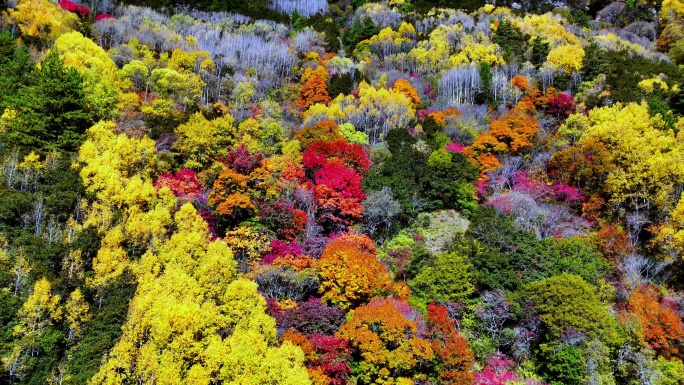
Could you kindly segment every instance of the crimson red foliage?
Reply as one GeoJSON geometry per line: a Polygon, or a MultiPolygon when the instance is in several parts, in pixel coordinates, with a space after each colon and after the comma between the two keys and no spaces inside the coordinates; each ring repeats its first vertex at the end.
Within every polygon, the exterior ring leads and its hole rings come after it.
{"type": "Polygon", "coordinates": [[[89,15],[90,9],[84,6],[81,6],[69,0],[61,0],[58,4],[61,8],[70,12],[79,14],[81,16],[89,15]]]}
{"type": "Polygon", "coordinates": [[[251,154],[244,144],[240,144],[240,145],[228,153],[225,157],[221,157],[220,161],[224,163],[227,167],[243,175],[249,175],[257,168],[261,166],[263,159],[263,154],[259,153],[251,154]]]}
{"type": "Polygon", "coordinates": [[[103,13],[96,16],[95,19],[96,22],[99,21],[107,19],[116,19],[116,17],[110,14],[103,13]]]}
{"type": "Polygon", "coordinates": [[[186,168],[178,171],[174,175],[170,173],[163,173],[154,184],[157,189],[161,189],[163,187],[168,187],[176,197],[182,199],[206,201],[206,197],[201,196],[201,185],[197,179],[194,171],[186,168]]]}
{"type": "Polygon", "coordinates": [[[328,162],[340,163],[355,170],[360,173],[366,172],[372,164],[362,146],[358,144],[351,144],[344,141],[335,141],[331,142],[317,142],[308,147],[302,154],[302,161],[305,168],[316,169],[322,167],[324,163],[328,162]]]}
{"type": "Polygon", "coordinates": [[[314,179],[315,185],[313,189],[315,199],[319,209],[319,220],[324,226],[328,226],[330,231],[342,231],[351,226],[353,221],[361,219],[363,210],[362,201],[367,197],[361,188],[362,177],[353,170],[341,164],[335,163],[326,163],[314,173],[314,179]]]}

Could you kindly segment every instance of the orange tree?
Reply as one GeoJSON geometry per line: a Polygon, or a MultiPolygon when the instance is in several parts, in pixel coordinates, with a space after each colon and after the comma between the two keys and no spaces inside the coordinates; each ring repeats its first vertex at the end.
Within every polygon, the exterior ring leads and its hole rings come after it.
{"type": "Polygon", "coordinates": [[[353,369],[359,384],[379,383],[384,384],[393,384],[412,383],[411,378],[422,377],[426,379],[434,354],[431,343],[427,340],[418,337],[418,325],[405,314],[410,311],[410,307],[404,303],[396,300],[381,298],[374,298],[369,304],[355,309],[350,320],[341,327],[336,335],[350,341],[354,351],[355,358],[361,362],[353,369]]]}
{"type": "Polygon", "coordinates": [[[671,306],[668,306],[667,302],[662,299],[662,295],[656,288],[647,285],[643,285],[628,298],[627,309],[639,326],[640,333],[643,338],[645,343],[647,343],[661,355],[668,358],[679,353],[678,347],[684,337],[684,331],[681,320],[671,306]]]}
{"type": "Polygon", "coordinates": [[[393,291],[404,296],[405,287],[393,287],[392,280],[387,268],[379,262],[376,256],[376,247],[372,240],[365,235],[350,234],[341,236],[327,244],[317,265],[321,279],[320,291],[324,300],[344,308],[354,307],[366,303],[372,296],[387,294],[393,291]]]}

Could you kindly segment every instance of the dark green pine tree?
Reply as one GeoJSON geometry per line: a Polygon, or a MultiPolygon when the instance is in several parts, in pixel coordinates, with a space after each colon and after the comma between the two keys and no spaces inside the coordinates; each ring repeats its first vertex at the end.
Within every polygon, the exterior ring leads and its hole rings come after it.
{"type": "Polygon", "coordinates": [[[539,37],[534,37],[531,41],[531,56],[530,61],[537,67],[538,67],[545,62],[550,51],[549,43],[545,41],[539,37]]]}
{"type": "Polygon", "coordinates": [[[479,72],[481,83],[482,90],[476,96],[475,104],[491,104],[494,102],[493,87],[492,89],[493,81],[493,75],[491,65],[484,61],[480,63],[479,72]]]}
{"type": "Polygon", "coordinates": [[[353,52],[357,44],[361,41],[369,38],[379,33],[380,29],[375,24],[372,19],[367,17],[363,22],[358,16],[352,26],[343,36],[343,41],[349,52],[353,52]]]}
{"type": "Polygon", "coordinates": [[[522,33],[507,19],[502,19],[499,24],[493,37],[493,42],[497,43],[501,47],[504,52],[503,56],[506,62],[510,62],[514,59],[518,60],[521,55],[523,40],[522,33]]]}
{"type": "Polygon", "coordinates": [[[582,65],[582,75],[584,81],[593,81],[601,73],[607,74],[609,70],[610,64],[606,59],[605,53],[593,39],[589,39],[589,44],[585,49],[585,54],[582,65]]]}
{"type": "Polygon", "coordinates": [[[82,76],[73,68],[65,68],[63,61],[55,51],[51,51],[40,64],[38,68],[32,72],[29,85],[21,87],[18,91],[13,108],[17,111],[19,117],[11,126],[5,135],[5,143],[21,147],[35,149],[59,149],[74,152],[83,140],[85,130],[93,124],[92,116],[85,110],[85,94],[82,87],[82,76]]]}
{"type": "Polygon", "coordinates": [[[0,91],[0,115],[7,108],[11,106],[19,88],[28,84],[32,72],[34,68],[30,55],[26,46],[19,47],[16,41],[9,32],[2,32],[0,35],[0,91]]]}

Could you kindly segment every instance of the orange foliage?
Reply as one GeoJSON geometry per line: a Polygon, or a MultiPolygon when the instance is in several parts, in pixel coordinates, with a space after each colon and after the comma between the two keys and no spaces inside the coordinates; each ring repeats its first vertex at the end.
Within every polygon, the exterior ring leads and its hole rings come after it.
{"type": "Polygon", "coordinates": [[[276,258],[272,263],[272,265],[287,267],[293,270],[298,271],[306,269],[311,267],[315,265],[316,260],[307,255],[294,255],[288,254],[284,256],[276,258]]]}
{"type": "Polygon", "coordinates": [[[405,314],[411,308],[406,304],[395,300],[380,298],[374,298],[368,305],[362,306],[354,310],[352,318],[339,329],[337,336],[350,340],[351,344],[357,351],[362,360],[359,364],[360,373],[360,380],[364,383],[385,383],[391,379],[398,379],[401,375],[411,377],[423,366],[435,356],[429,341],[416,337],[418,330],[416,323],[407,318],[405,314]]]}
{"type": "Polygon", "coordinates": [[[250,216],[256,211],[256,207],[254,205],[251,201],[250,197],[241,193],[234,193],[227,196],[216,208],[217,211],[223,215],[229,216],[233,216],[239,212],[243,213],[248,216],[250,216]]]}
{"type": "Polygon", "coordinates": [[[333,52],[331,52],[324,54],[321,59],[323,60],[321,61],[326,61],[330,60],[335,57],[337,56],[337,54],[333,52]]]}
{"type": "Polygon", "coordinates": [[[533,140],[539,131],[540,127],[538,121],[534,118],[533,113],[535,109],[535,103],[534,96],[524,99],[514,108],[500,119],[491,121],[489,132],[481,135],[477,138],[471,147],[476,153],[506,153],[517,154],[523,150],[534,145],[533,140]]]}
{"type": "Polygon", "coordinates": [[[480,169],[479,179],[482,180],[486,178],[489,171],[493,171],[497,169],[502,166],[502,165],[498,158],[494,155],[487,153],[478,153],[471,147],[466,148],[466,154],[467,154],[472,164],[480,169]]]}
{"type": "Polygon", "coordinates": [[[305,355],[306,359],[310,359],[315,356],[315,347],[313,343],[308,340],[305,335],[293,329],[287,329],[283,334],[280,339],[281,342],[288,341],[295,345],[300,347],[305,355]]]}
{"type": "Polygon", "coordinates": [[[375,245],[371,239],[364,235],[349,234],[331,241],[325,248],[321,258],[317,264],[321,278],[320,292],[324,295],[321,298],[344,308],[357,306],[367,301],[374,296],[389,292],[392,288],[392,279],[385,266],[377,260],[375,245]]]}
{"type": "Polygon", "coordinates": [[[529,87],[529,83],[528,79],[524,76],[520,75],[517,75],[512,79],[511,84],[515,87],[516,87],[522,91],[527,91],[529,87]]]}
{"type": "Polygon", "coordinates": [[[587,201],[582,204],[582,217],[589,221],[594,223],[598,222],[601,216],[602,211],[601,211],[605,203],[604,199],[600,197],[592,196],[587,201]]]}
{"type": "Polygon", "coordinates": [[[393,89],[394,91],[402,93],[407,96],[407,97],[413,104],[414,108],[418,106],[421,101],[417,91],[407,80],[403,79],[398,79],[394,84],[393,89]]]}
{"type": "Polygon", "coordinates": [[[617,225],[611,223],[605,225],[600,228],[596,235],[596,242],[604,257],[613,262],[616,263],[623,257],[628,255],[634,252],[634,249],[631,245],[627,233],[617,225]]]}
{"type": "MultiPolygon", "coordinates": [[[[472,145],[468,148],[467,153],[474,164],[480,167],[480,179],[486,178],[486,172],[499,168],[501,164],[494,154],[518,154],[524,150],[533,146],[535,138],[540,129],[539,122],[533,117],[537,107],[545,103],[549,100],[535,89],[531,91],[529,95],[524,98],[511,110],[501,118],[492,121],[488,132],[478,136],[472,145]]],[[[525,77],[516,76],[514,80],[521,84],[527,81],[525,77]]]]}
{"type": "Polygon", "coordinates": [[[461,115],[460,111],[452,107],[450,107],[443,111],[437,111],[429,114],[428,116],[432,117],[437,123],[443,127],[445,127],[447,122],[447,118],[452,117],[457,117],[461,115]]]}
{"type": "Polygon", "coordinates": [[[249,216],[253,215],[256,209],[249,196],[242,193],[246,189],[249,178],[230,169],[226,169],[220,173],[214,184],[212,192],[209,196],[209,203],[213,205],[220,214],[231,217],[244,215],[249,216]]]}
{"type": "Polygon", "coordinates": [[[326,142],[343,141],[345,140],[344,136],[340,133],[339,127],[336,122],[329,120],[324,120],[317,123],[313,126],[306,126],[295,133],[295,138],[300,142],[302,149],[304,149],[312,144],[316,142],[326,142]]]}
{"type": "Polygon", "coordinates": [[[326,376],[323,372],[323,369],[320,367],[314,367],[310,368],[306,368],[310,379],[313,385],[329,385],[332,381],[330,377],[326,376]]]}
{"type": "Polygon", "coordinates": [[[475,379],[472,371],[474,363],[474,353],[470,350],[466,339],[461,336],[454,326],[454,322],[449,315],[448,310],[443,306],[432,303],[428,307],[428,323],[431,345],[438,361],[438,367],[440,383],[454,385],[471,385],[475,379]]]}
{"type": "Polygon", "coordinates": [[[661,355],[667,358],[678,353],[678,348],[676,347],[684,336],[684,331],[681,320],[672,308],[662,301],[662,296],[656,289],[650,286],[644,285],[630,296],[627,306],[627,310],[631,313],[635,315],[637,321],[640,326],[642,335],[645,341],[661,355]]]}
{"type": "Polygon", "coordinates": [[[508,150],[513,153],[518,153],[523,149],[535,145],[532,141],[534,137],[539,131],[539,124],[535,118],[519,110],[514,109],[502,119],[493,121],[490,126],[489,135],[492,135],[497,141],[506,145],[508,150]]]}
{"type": "Polygon", "coordinates": [[[314,104],[318,103],[327,104],[331,99],[327,91],[327,85],[325,80],[318,76],[314,76],[302,85],[299,92],[300,96],[297,102],[297,107],[303,110],[314,104]]]}

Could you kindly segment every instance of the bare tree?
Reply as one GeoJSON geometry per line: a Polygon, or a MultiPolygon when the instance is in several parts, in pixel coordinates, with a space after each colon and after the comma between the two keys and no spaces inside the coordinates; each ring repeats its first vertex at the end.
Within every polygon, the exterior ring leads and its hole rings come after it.
{"type": "Polygon", "coordinates": [[[673,261],[660,261],[637,254],[632,254],[624,257],[617,267],[623,277],[623,281],[628,287],[633,288],[646,283],[663,283],[669,276],[669,272],[665,270],[673,261]]]}
{"type": "Polygon", "coordinates": [[[619,21],[620,16],[625,12],[626,7],[625,3],[621,2],[613,2],[608,5],[598,12],[597,16],[597,20],[604,21],[616,28],[619,21]]]}
{"type": "Polygon", "coordinates": [[[370,234],[375,234],[379,232],[387,233],[393,224],[395,219],[402,211],[401,204],[392,196],[390,187],[385,186],[380,190],[370,192],[367,196],[363,203],[365,208],[363,218],[363,224],[364,230],[370,234]]]}
{"type": "Polygon", "coordinates": [[[504,325],[512,318],[512,314],[510,305],[507,301],[503,293],[497,292],[491,292],[489,291],[482,294],[480,303],[475,309],[475,315],[481,321],[483,330],[492,340],[495,344],[498,352],[500,346],[507,344],[509,342],[504,340],[504,325]]]}

